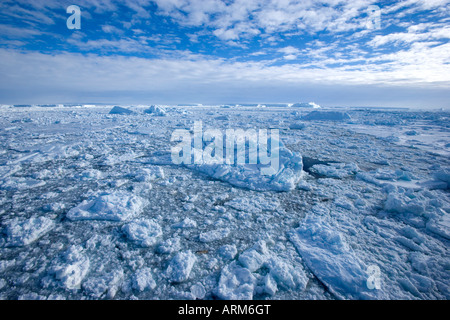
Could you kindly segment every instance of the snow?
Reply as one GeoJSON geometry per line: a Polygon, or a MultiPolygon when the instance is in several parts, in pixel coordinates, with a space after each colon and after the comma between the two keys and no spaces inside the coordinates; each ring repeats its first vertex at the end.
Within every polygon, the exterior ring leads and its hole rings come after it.
{"type": "Polygon", "coordinates": [[[91,200],[86,200],[74,208],[70,209],[66,216],[71,220],[98,220],[121,221],[125,221],[141,213],[146,202],[141,198],[132,194],[124,192],[114,192],[112,193],[103,193],[91,200]]]}
{"type": "Polygon", "coordinates": [[[15,219],[7,224],[6,228],[7,244],[10,246],[25,246],[30,244],[40,238],[53,229],[55,225],[54,221],[48,218],[44,217],[32,217],[32,218],[24,220],[15,219]]]}

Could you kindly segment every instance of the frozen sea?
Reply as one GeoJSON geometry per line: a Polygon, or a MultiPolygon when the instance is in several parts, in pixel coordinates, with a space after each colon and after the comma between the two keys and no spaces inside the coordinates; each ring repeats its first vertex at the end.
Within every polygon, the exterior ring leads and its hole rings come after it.
{"type": "Polygon", "coordinates": [[[111,106],[22,107],[0,106],[0,299],[450,299],[450,112],[353,108],[326,109],[275,107],[168,106],[164,107],[122,106],[125,110],[111,106]],[[171,136],[175,129],[193,130],[194,121],[201,121],[204,128],[225,129],[279,129],[281,166],[274,180],[261,176],[256,171],[234,166],[176,165],[171,161],[171,136]]]}

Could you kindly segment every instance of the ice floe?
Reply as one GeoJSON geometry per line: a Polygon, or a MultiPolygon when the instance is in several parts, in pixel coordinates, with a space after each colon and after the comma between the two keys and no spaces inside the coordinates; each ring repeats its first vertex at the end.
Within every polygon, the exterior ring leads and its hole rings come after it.
{"type": "Polygon", "coordinates": [[[146,202],[144,199],[126,192],[116,191],[118,192],[107,193],[103,193],[90,200],[86,200],[74,208],[70,209],[66,216],[71,220],[98,220],[121,221],[125,221],[140,214],[145,206],[146,202]]]}
{"type": "Polygon", "coordinates": [[[178,252],[170,261],[168,266],[166,270],[166,274],[171,282],[183,282],[189,279],[192,270],[197,260],[197,258],[190,250],[186,251],[178,252]]]}
{"type": "Polygon", "coordinates": [[[301,226],[293,231],[290,235],[290,239],[303,259],[308,267],[321,282],[334,294],[339,298],[354,299],[363,299],[376,298],[376,292],[372,292],[368,289],[367,284],[368,275],[366,272],[367,268],[351,249],[340,232],[335,230],[322,218],[311,216],[301,223],[301,226]]]}
{"type": "Polygon", "coordinates": [[[131,222],[126,224],[122,227],[122,231],[124,232],[128,239],[139,245],[144,247],[148,247],[153,245],[157,243],[159,239],[162,235],[162,230],[160,226],[156,221],[149,219],[142,218],[131,222]]]}
{"type": "Polygon", "coordinates": [[[44,217],[32,217],[32,218],[23,220],[21,219],[16,219],[8,223],[6,227],[7,244],[10,246],[25,246],[35,241],[53,229],[55,225],[54,221],[48,218],[44,217]]]}

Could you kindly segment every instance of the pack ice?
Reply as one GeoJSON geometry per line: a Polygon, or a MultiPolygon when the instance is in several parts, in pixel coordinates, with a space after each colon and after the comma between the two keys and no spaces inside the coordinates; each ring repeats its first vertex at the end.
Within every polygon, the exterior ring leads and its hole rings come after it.
{"type": "Polygon", "coordinates": [[[362,108],[320,108],[320,113],[314,113],[314,104],[292,106],[184,106],[152,107],[145,105],[121,106],[132,113],[111,106],[46,106],[0,107],[0,299],[159,299],[253,299],[257,300],[354,299],[450,299],[450,194],[450,114],[446,111],[362,108]],[[171,134],[180,127],[189,131],[195,121],[202,121],[205,128],[215,128],[224,133],[228,129],[278,129],[280,164],[272,176],[260,174],[269,165],[194,163],[177,165],[171,161],[171,134]]]}
{"type": "MultiPolygon", "coordinates": [[[[277,155],[278,167],[274,171],[269,174],[264,173],[263,170],[271,170],[267,164],[262,164],[257,155],[253,155],[254,159],[258,159],[258,163],[254,164],[250,164],[248,160],[252,155],[246,153],[246,160],[243,164],[236,161],[232,164],[221,164],[210,161],[199,164],[190,164],[186,167],[201,172],[215,179],[227,182],[234,186],[257,191],[288,191],[294,189],[297,183],[301,180],[303,173],[303,165],[301,155],[286,148],[281,141],[277,141],[278,147],[272,151],[272,155],[277,155]]],[[[192,152],[193,156],[197,152],[204,152],[193,148],[192,152]]],[[[257,153],[260,147],[259,140],[256,144],[259,146],[253,151],[257,153]]],[[[237,155],[237,144],[234,147],[234,155],[237,155]]],[[[225,147],[223,153],[225,155],[227,151],[225,147]]],[[[271,138],[268,144],[271,144],[271,138]]],[[[252,153],[252,150],[247,151],[252,153]]]]}
{"type": "Polygon", "coordinates": [[[121,221],[126,221],[142,212],[145,205],[145,200],[130,193],[124,192],[114,192],[110,193],[103,193],[89,200],[85,200],[77,206],[69,210],[66,217],[72,220],[98,220],[121,221]]]}

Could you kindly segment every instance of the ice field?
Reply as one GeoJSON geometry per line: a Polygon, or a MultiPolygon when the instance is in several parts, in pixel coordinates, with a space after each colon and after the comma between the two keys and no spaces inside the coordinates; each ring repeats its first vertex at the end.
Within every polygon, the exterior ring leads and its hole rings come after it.
{"type": "Polygon", "coordinates": [[[209,106],[130,106],[0,107],[0,299],[450,299],[450,112],[352,108],[321,109],[301,105],[297,107],[209,106]],[[279,129],[280,147],[280,167],[275,177],[262,176],[250,168],[230,165],[174,164],[171,159],[171,136],[175,129],[193,130],[194,121],[202,121],[204,129],[279,129]]]}

